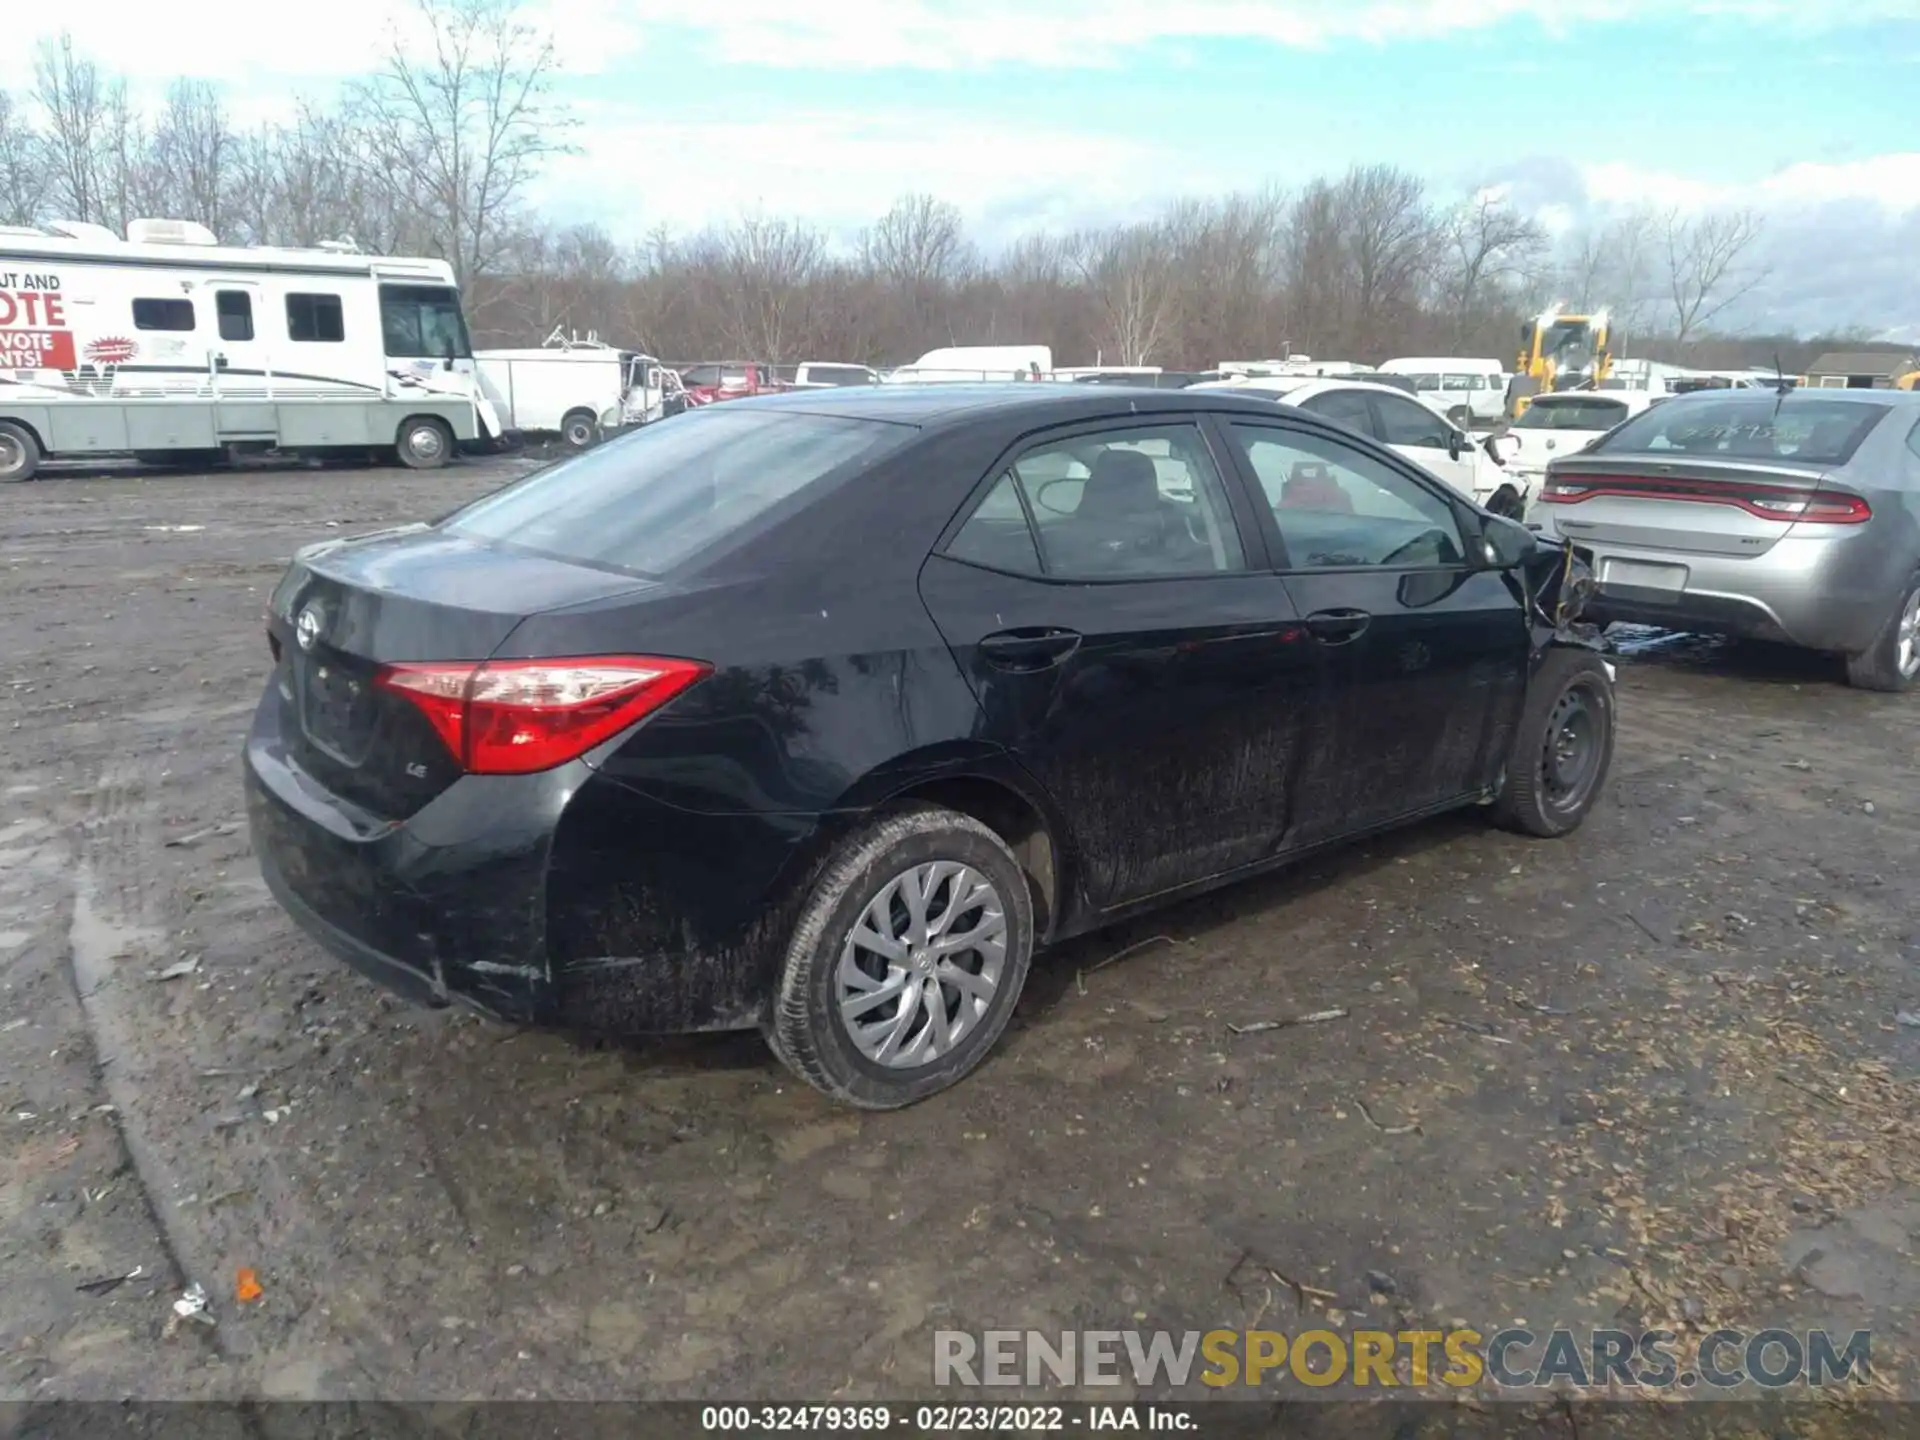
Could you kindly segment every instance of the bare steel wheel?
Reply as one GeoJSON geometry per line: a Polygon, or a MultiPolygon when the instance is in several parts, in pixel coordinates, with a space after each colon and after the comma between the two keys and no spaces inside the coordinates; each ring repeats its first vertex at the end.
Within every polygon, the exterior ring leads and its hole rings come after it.
{"type": "Polygon", "coordinates": [[[1540,838],[1557,838],[1578,828],[1596,801],[1608,771],[1614,749],[1615,709],[1613,681],[1601,657],[1585,648],[1559,647],[1548,649],[1531,678],[1521,716],[1513,736],[1503,785],[1494,807],[1494,818],[1505,826],[1540,838]]]}
{"type": "Polygon", "coordinates": [[[953,1084],[977,1066],[1005,1028],[1025,980],[1034,939],[1033,903],[1027,877],[1000,835],[971,816],[937,806],[917,805],[880,817],[839,843],[802,899],[764,1031],[775,1054],[804,1080],[835,1098],[866,1109],[906,1106],[953,1084]]]}
{"type": "Polygon", "coordinates": [[[971,866],[950,861],[932,861],[910,867],[885,884],[863,912],[845,940],[835,978],[840,1015],[857,1050],[872,1062],[901,1070],[923,1065],[953,1052],[988,1012],[1006,965],[1007,931],[1004,903],[993,883],[971,866]]]}

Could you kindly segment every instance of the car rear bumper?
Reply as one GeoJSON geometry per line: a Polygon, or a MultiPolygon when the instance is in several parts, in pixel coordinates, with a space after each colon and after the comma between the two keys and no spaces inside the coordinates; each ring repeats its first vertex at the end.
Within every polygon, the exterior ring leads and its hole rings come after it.
{"type": "Polygon", "coordinates": [[[789,927],[789,908],[776,903],[787,866],[815,826],[803,817],[697,816],[672,809],[577,762],[533,776],[465,776],[404,822],[380,821],[325,790],[288,754],[277,733],[277,706],[262,704],[245,748],[242,768],[254,851],[269,890],[298,925],[343,962],[410,1002],[437,1007],[460,1005],[511,1023],[577,1031],[646,1034],[750,1027],[762,1016],[789,927]]]}
{"type": "Polygon", "coordinates": [[[1787,534],[1762,555],[1747,557],[1626,546],[1556,526],[1551,507],[1535,506],[1527,519],[1549,537],[1563,536],[1591,553],[1598,590],[1585,615],[1600,625],[1619,621],[1777,641],[1814,650],[1855,653],[1867,649],[1885,622],[1893,584],[1878,564],[1861,563],[1871,550],[1856,543],[1863,535],[1806,537],[1787,534]],[[1626,577],[1629,568],[1662,567],[1671,582],[1651,586],[1626,577]]]}

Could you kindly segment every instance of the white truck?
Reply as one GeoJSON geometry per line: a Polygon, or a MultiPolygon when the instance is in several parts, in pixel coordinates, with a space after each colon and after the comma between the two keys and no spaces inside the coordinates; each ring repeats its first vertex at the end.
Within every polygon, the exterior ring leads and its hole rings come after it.
{"type": "Polygon", "coordinates": [[[156,462],[209,463],[237,453],[284,452],[315,456],[385,452],[411,468],[438,468],[459,448],[484,446],[501,436],[500,420],[480,393],[459,295],[450,266],[437,259],[370,256],[344,240],[313,249],[221,246],[211,232],[192,222],[159,219],[132,221],[124,239],[102,226],[60,221],[44,227],[0,226],[0,482],[31,480],[43,460],[125,455],[156,462]]]}
{"type": "Polygon", "coordinates": [[[611,347],[590,334],[584,341],[555,331],[540,348],[481,350],[475,355],[483,393],[501,416],[507,432],[528,435],[557,435],[568,449],[583,450],[608,434],[660,419],[685,407],[685,393],[678,374],[650,355],[611,347]]]}
{"type": "Polygon", "coordinates": [[[894,369],[883,378],[885,384],[936,383],[975,383],[1024,380],[1030,381],[1051,380],[1055,374],[1051,347],[1035,345],[945,347],[928,352],[911,364],[894,369]]]}

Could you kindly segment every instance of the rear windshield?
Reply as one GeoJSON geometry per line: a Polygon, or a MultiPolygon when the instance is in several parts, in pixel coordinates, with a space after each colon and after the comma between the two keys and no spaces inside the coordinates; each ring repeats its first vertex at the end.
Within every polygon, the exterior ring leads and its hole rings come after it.
{"type": "Polygon", "coordinates": [[[1576,400],[1535,398],[1529,407],[1514,423],[1514,429],[1559,429],[1593,431],[1607,431],[1626,417],[1627,407],[1624,402],[1582,398],[1576,400]]]}
{"type": "Polygon", "coordinates": [[[1599,440],[1589,453],[1653,452],[1714,457],[1773,459],[1823,465],[1844,465],[1889,407],[1881,405],[1734,392],[1724,397],[1679,400],[1649,409],[1599,440]]]}
{"type": "Polygon", "coordinates": [[[700,552],[773,519],[777,506],[789,511],[816,498],[918,434],[914,427],[884,422],[766,411],[742,401],[656,422],[611,443],[560,462],[453,514],[444,526],[456,534],[510,545],[557,558],[649,576],[667,573],[700,552]]]}

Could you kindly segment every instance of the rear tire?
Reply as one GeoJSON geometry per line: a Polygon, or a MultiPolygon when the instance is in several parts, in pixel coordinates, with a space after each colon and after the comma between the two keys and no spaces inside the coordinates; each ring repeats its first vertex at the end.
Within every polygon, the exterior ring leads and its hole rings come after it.
{"type": "Polygon", "coordinates": [[[408,469],[432,470],[444,467],[452,454],[454,441],[450,427],[443,420],[430,416],[414,416],[402,423],[397,436],[396,449],[400,463],[408,469]]]}
{"type": "Polygon", "coordinates": [[[1920,574],[1908,581],[1893,607],[1886,622],[1870,647],[1859,654],[1846,656],[1847,679],[1852,687],[1887,693],[1902,693],[1911,688],[1920,673],[1920,574]]]}
{"type": "Polygon", "coordinates": [[[598,440],[600,433],[596,417],[589,411],[581,409],[568,412],[563,418],[561,429],[562,442],[568,450],[579,451],[589,448],[598,440]]]}
{"type": "Polygon", "coordinates": [[[801,1079],[836,1100],[873,1111],[903,1107],[953,1085],[974,1069],[998,1040],[1014,1009],[1027,974],[1034,937],[1033,905],[1026,878],[1002,837],[970,816],[935,806],[918,806],[885,816],[843,840],[830,857],[798,915],[764,1033],[774,1054],[801,1079]],[[983,937],[977,946],[942,944],[969,935],[983,937]]]}
{"type": "Polygon", "coordinates": [[[0,483],[21,483],[33,479],[42,458],[40,448],[33,434],[22,426],[9,422],[0,421],[0,483]]]}
{"type": "Polygon", "coordinates": [[[1492,813],[1496,824],[1537,838],[1559,838],[1578,828],[1596,801],[1606,778],[1614,749],[1615,717],[1613,686],[1601,657],[1585,649],[1557,648],[1547,652],[1531,682],[1509,756],[1506,777],[1492,813]]]}

